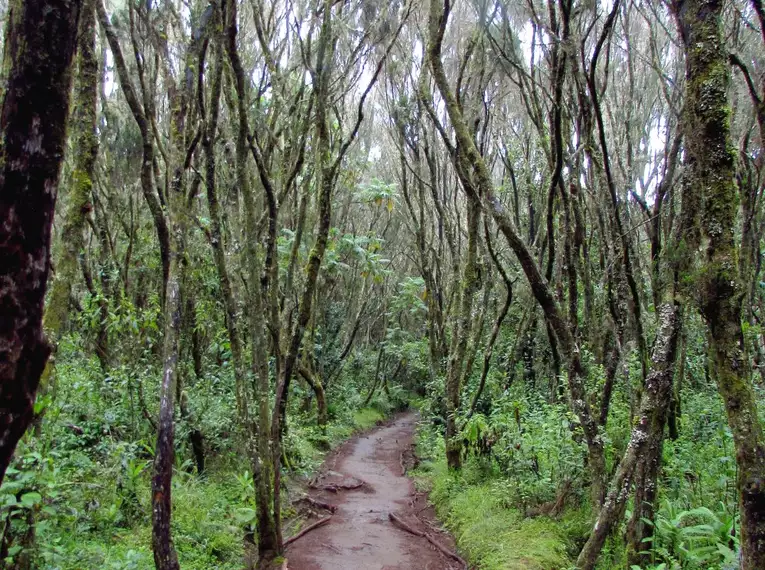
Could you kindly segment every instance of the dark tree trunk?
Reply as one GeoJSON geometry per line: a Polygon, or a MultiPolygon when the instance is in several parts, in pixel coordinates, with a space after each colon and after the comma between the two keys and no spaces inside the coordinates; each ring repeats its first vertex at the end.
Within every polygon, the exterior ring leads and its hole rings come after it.
{"type": "Polygon", "coordinates": [[[0,330],[0,484],[16,446],[31,421],[36,391],[50,352],[42,327],[43,305],[50,264],[50,239],[61,164],[65,147],[72,60],[75,49],[81,0],[27,0],[11,2],[8,12],[4,56],[7,79],[0,120],[2,159],[0,166],[0,312],[2,319],[0,330]]]}

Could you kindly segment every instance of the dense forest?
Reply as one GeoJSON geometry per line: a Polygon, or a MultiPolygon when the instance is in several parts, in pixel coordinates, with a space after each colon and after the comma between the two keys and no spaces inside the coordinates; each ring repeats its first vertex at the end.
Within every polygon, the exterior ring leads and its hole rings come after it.
{"type": "Polygon", "coordinates": [[[765,566],[765,8],[760,0],[8,0],[1,2],[3,36],[0,147],[0,566],[9,569],[286,569],[290,538],[309,524],[298,502],[329,449],[404,410],[417,410],[415,460],[402,468],[428,498],[470,569],[764,570],[765,566]]]}

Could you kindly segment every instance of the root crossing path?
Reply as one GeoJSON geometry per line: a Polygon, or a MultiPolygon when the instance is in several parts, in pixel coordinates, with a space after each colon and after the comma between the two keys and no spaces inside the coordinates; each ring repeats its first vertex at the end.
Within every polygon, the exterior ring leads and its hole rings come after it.
{"type": "Polygon", "coordinates": [[[351,440],[338,449],[325,463],[321,475],[313,481],[309,502],[336,508],[328,522],[308,532],[290,544],[286,552],[289,570],[441,570],[466,568],[456,556],[448,556],[455,548],[450,537],[435,527],[433,516],[423,497],[417,494],[411,481],[403,473],[406,457],[410,456],[414,429],[417,418],[416,413],[406,413],[398,416],[388,424],[351,440]],[[404,531],[401,523],[410,529],[404,531]]]}

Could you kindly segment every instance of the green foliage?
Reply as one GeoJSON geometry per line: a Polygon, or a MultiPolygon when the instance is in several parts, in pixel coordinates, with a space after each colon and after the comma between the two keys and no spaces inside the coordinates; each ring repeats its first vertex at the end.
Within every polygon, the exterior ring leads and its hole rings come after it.
{"type": "MultiPolygon", "coordinates": [[[[156,417],[158,368],[154,364],[153,327],[136,334],[147,341],[131,349],[135,361],[117,365],[105,377],[95,358],[87,358],[87,336],[71,335],[62,338],[57,356],[57,381],[55,397],[45,399],[46,413],[42,433],[23,442],[0,490],[0,532],[6,524],[13,536],[22,537],[33,520],[37,537],[31,552],[35,568],[55,570],[147,569],[152,567],[150,479],[155,434],[146,416],[156,417]]],[[[240,434],[235,424],[233,378],[227,340],[218,327],[204,330],[209,342],[204,378],[196,378],[191,370],[183,368],[189,407],[197,420],[177,419],[175,470],[173,480],[173,533],[182,568],[191,570],[240,569],[245,552],[245,536],[255,530],[255,505],[251,466],[241,450],[240,434]],[[208,469],[202,477],[195,473],[188,436],[192,427],[203,431],[208,469]]],[[[326,434],[317,427],[313,393],[304,385],[296,384],[289,412],[285,447],[287,475],[303,476],[318,468],[327,449],[337,445],[358,430],[369,429],[406,403],[409,395],[398,385],[390,385],[388,393],[380,389],[368,408],[361,409],[362,393],[374,368],[375,354],[359,353],[360,368],[328,388],[328,400],[332,407],[326,434]]],[[[127,303],[111,320],[126,338],[158,315],[151,308],[139,311],[127,303]]],[[[20,544],[10,544],[8,559],[27,551],[20,544]]],[[[213,309],[199,302],[195,309],[203,314],[213,309]]]]}
{"type": "Polygon", "coordinates": [[[364,408],[354,413],[354,423],[359,429],[364,430],[373,427],[383,420],[384,416],[376,409],[372,408],[364,408]]]}
{"type": "Polygon", "coordinates": [[[644,521],[654,529],[653,536],[649,538],[653,543],[652,553],[656,560],[668,568],[697,569],[731,567],[738,561],[736,552],[738,541],[735,531],[736,518],[728,509],[724,503],[720,503],[716,512],[706,507],[700,507],[689,510],[679,510],[675,504],[665,499],[657,513],[655,521],[644,521]]]}
{"type": "Polygon", "coordinates": [[[560,523],[546,517],[525,518],[522,510],[508,506],[507,481],[495,472],[489,472],[475,460],[468,462],[460,473],[448,472],[443,456],[443,437],[435,437],[426,430],[420,430],[418,438],[418,452],[430,458],[413,475],[420,486],[430,490],[430,501],[435,505],[438,516],[455,535],[459,549],[467,555],[472,563],[478,564],[482,570],[549,570],[564,567],[569,563],[568,540],[560,523]]]}

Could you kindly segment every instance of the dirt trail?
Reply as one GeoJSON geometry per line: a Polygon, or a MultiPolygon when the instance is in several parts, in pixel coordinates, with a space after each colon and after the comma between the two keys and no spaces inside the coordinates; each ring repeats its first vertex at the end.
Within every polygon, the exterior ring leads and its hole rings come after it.
{"type": "Polygon", "coordinates": [[[450,559],[431,545],[426,538],[413,535],[394,525],[388,518],[391,512],[417,531],[428,533],[449,550],[453,550],[453,542],[450,537],[437,530],[423,496],[416,493],[411,480],[402,475],[402,455],[410,450],[417,415],[406,412],[384,426],[351,440],[338,449],[325,463],[321,477],[310,494],[312,499],[336,505],[337,509],[328,523],[307,533],[289,546],[286,553],[289,570],[443,570],[461,568],[458,562],[450,559]],[[362,481],[364,485],[352,489],[362,481]]]}

